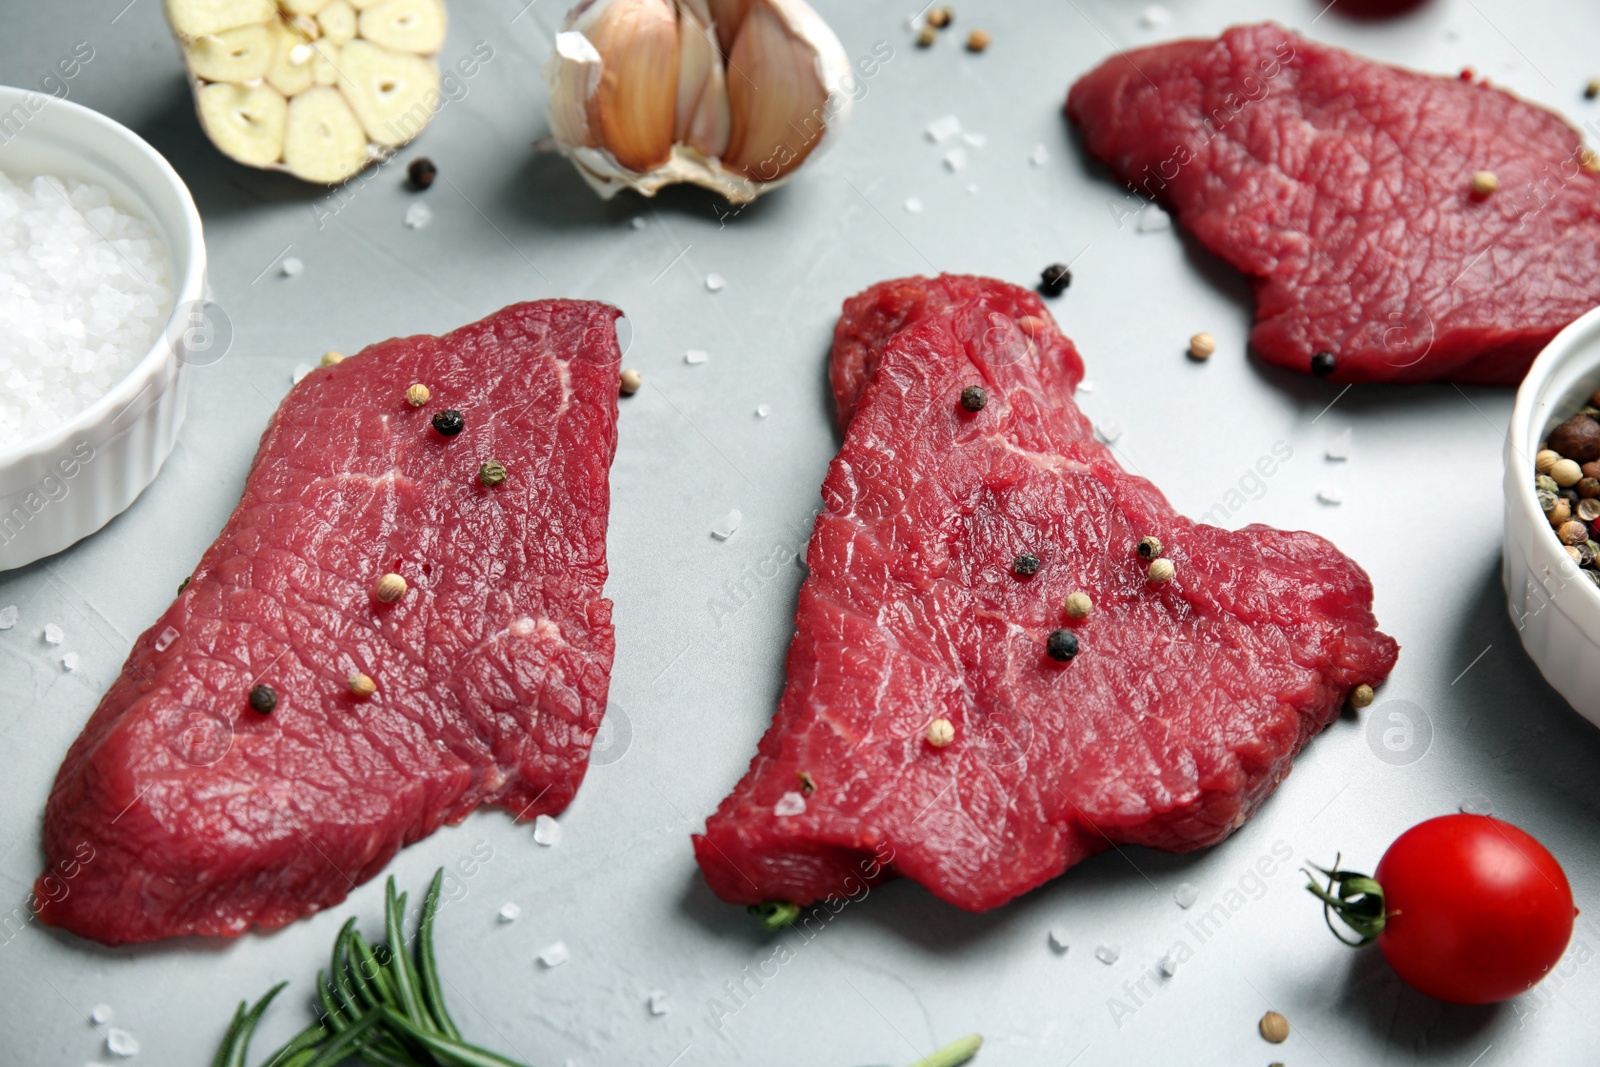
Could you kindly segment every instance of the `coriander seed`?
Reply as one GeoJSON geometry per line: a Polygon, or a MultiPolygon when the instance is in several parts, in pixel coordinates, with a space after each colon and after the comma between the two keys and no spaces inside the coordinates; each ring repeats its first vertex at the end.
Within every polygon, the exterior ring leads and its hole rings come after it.
{"type": "Polygon", "coordinates": [[[1553,492],[1549,492],[1542,490],[1536,492],[1536,497],[1543,512],[1548,515],[1554,507],[1559,497],[1553,492]]]}
{"type": "Polygon", "coordinates": [[[1473,174],[1471,181],[1471,191],[1476,197],[1483,198],[1493,194],[1499,187],[1499,180],[1492,171],[1482,170],[1473,174]]]}
{"type": "Polygon", "coordinates": [[[477,479],[482,485],[492,488],[502,484],[507,478],[507,468],[500,462],[492,460],[481,465],[477,474],[477,479]]]}
{"type": "Polygon", "coordinates": [[[1162,543],[1156,536],[1145,536],[1138,543],[1136,551],[1140,558],[1148,561],[1160,558],[1162,551],[1162,543]]]}
{"type": "Polygon", "coordinates": [[[1549,476],[1562,488],[1572,487],[1583,478],[1579,463],[1569,459],[1561,459],[1552,465],[1549,476]]]}
{"type": "Polygon", "coordinates": [[[1038,557],[1030,552],[1025,552],[1016,556],[1013,561],[1012,568],[1013,573],[1022,577],[1029,577],[1037,573],[1041,565],[1038,557]]]}
{"type": "Polygon", "coordinates": [[[383,604],[392,604],[397,602],[407,594],[408,584],[404,577],[396,573],[386,573],[381,577],[376,586],[375,593],[377,599],[383,604]]]}
{"type": "Polygon", "coordinates": [[[1584,522],[1576,520],[1569,520],[1557,528],[1557,534],[1562,543],[1570,546],[1585,542],[1589,537],[1589,531],[1587,526],[1584,522]]]}
{"type": "Polygon", "coordinates": [[[929,11],[926,17],[926,24],[939,29],[947,27],[953,20],[953,9],[947,5],[929,11]]]}
{"type": "Polygon", "coordinates": [[[409,164],[407,170],[407,176],[412,187],[417,190],[426,190],[432,185],[437,175],[437,168],[428,157],[419,157],[409,164]]]}
{"type": "Polygon", "coordinates": [[[358,672],[350,675],[347,682],[349,692],[358,699],[365,699],[373,695],[377,689],[375,681],[365,673],[358,672]]]}
{"type": "Polygon", "coordinates": [[[1584,564],[1584,558],[1578,547],[1571,545],[1563,545],[1563,549],[1575,565],[1582,567],[1584,564]]]}
{"type": "Polygon", "coordinates": [[[925,25],[919,30],[916,40],[917,47],[926,48],[931,47],[936,41],[938,36],[937,29],[930,25],[925,25]]]}
{"type": "Polygon", "coordinates": [[[1046,647],[1047,654],[1052,658],[1061,662],[1068,662],[1075,658],[1079,652],[1080,644],[1078,637],[1071,630],[1059,629],[1050,633],[1047,638],[1046,647]]]}
{"type": "Polygon", "coordinates": [[[975,413],[983,409],[988,401],[987,392],[979,385],[969,385],[963,389],[960,395],[961,406],[969,413],[975,413]]]}
{"type": "Polygon", "coordinates": [[[341,352],[331,350],[324,353],[320,361],[321,367],[330,367],[335,366],[343,362],[346,358],[341,352]]]}
{"type": "Polygon", "coordinates": [[[1547,475],[1555,463],[1562,458],[1560,454],[1550,449],[1542,449],[1535,456],[1535,467],[1537,474],[1547,475]]]}
{"type": "Polygon", "coordinates": [[[414,407],[420,407],[426,404],[430,398],[431,394],[427,386],[420,383],[414,383],[406,389],[405,398],[407,403],[414,407]]]}
{"type": "Polygon", "coordinates": [[[1079,620],[1089,617],[1094,607],[1092,599],[1085,591],[1075,591],[1066,598],[1064,611],[1072,619],[1079,620]]]}
{"type": "Polygon", "coordinates": [[[1575,512],[1578,518],[1586,522],[1593,522],[1600,518],[1600,499],[1590,497],[1580,501],[1575,512]]]}
{"type": "Polygon", "coordinates": [[[1372,704],[1375,696],[1374,691],[1370,685],[1363,683],[1353,688],[1349,693],[1348,702],[1352,708],[1361,709],[1368,707],[1372,704]]]}
{"type": "Polygon", "coordinates": [[[1572,518],[1572,505],[1563,498],[1558,497],[1554,505],[1545,515],[1553,528],[1558,528],[1572,518]]]}
{"type": "Polygon", "coordinates": [[[1259,1023],[1259,1030],[1262,1037],[1270,1043],[1279,1044],[1287,1040],[1290,1032],[1290,1027],[1286,1017],[1275,1011],[1269,1011],[1263,1015],[1259,1023]]]}
{"type": "Polygon", "coordinates": [[[1335,355],[1331,352],[1326,350],[1322,350],[1313,354],[1310,363],[1310,370],[1317,377],[1328,377],[1336,371],[1337,361],[1335,355]]]}
{"type": "Polygon", "coordinates": [[[272,686],[265,684],[256,684],[248,693],[248,705],[254,711],[263,715],[271,714],[276,708],[278,701],[278,695],[272,686]]]}
{"type": "Polygon", "coordinates": [[[435,414],[431,420],[433,428],[441,435],[447,437],[453,437],[461,433],[465,427],[465,421],[462,413],[454,409],[446,409],[435,414]]]}
{"type": "Polygon", "coordinates": [[[944,748],[953,742],[955,735],[955,726],[948,718],[940,717],[929,723],[925,733],[925,738],[928,744],[935,748],[944,748]]]}
{"type": "Polygon", "coordinates": [[[1151,562],[1147,570],[1147,577],[1152,583],[1164,584],[1172,580],[1175,576],[1175,564],[1170,560],[1162,558],[1151,562]]]}
{"type": "Polygon", "coordinates": [[[638,369],[630,368],[622,371],[619,376],[619,391],[622,396],[631,396],[635,394],[642,388],[643,380],[642,374],[638,369]]]}
{"type": "Polygon", "coordinates": [[[1585,99],[1593,100],[1600,97],[1600,77],[1593,77],[1588,80],[1585,86],[1583,94],[1585,99]]]}
{"type": "Polygon", "coordinates": [[[1600,496],[1600,480],[1592,477],[1583,477],[1574,487],[1581,498],[1586,499],[1600,496]]]}
{"type": "Polygon", "coordinates": [[[966,43],[967,50],[974,53],[980,53],[986,50],[992,40],[991,35],[983,29],[974,29],[969,33],[966,43]]]}
{"type": "Polygon", "coordinates": [[[1197,361],[1204,361],[1214,354],[1217,348],[1217,342],[1213,335],[1207,332],[1200,332],[1190,338],[1188,353],[1191,358],[1197,361]]]}

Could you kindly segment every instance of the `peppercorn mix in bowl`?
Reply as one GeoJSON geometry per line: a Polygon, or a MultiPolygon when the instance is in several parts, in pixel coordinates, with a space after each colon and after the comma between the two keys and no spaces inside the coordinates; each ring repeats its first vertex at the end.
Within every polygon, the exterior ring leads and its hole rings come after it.
{"type": "Polygon", "coordinates": [[[1581,714],[1600,725],[1600,402],[1600,309],[1594,309],[1563,330],[1535,361],[1518,392],[1505,448],[1505,535],[1502,572],[1511,617],[1524,647],[1548,682],[1581,714]]]}
{"type": "Polygon", "coordinates": [[[0,115],[8,116],[7,136],[0,143],[0,211],[12,233],[0,235],[0,273],[16,274],[22,284],[0,295],[0,423],[0,571],[19,567],[65,548],[103,526],[132,503],[159,471],[174,445],[185,413],[188,369],[199,348],[214,339],[202,314],[206,259],[200,220],[187,188],[165,159],[132,131],[86,107],[34,92],[0,86],[0,115]]]}

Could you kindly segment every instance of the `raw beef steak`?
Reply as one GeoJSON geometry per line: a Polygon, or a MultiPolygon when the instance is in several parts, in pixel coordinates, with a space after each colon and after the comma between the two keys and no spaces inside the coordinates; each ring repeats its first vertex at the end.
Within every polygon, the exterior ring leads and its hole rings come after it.
{"type": "Polygon", "coordinates": [[[275,927],[339,902],[407,845],[489,802],[523,818],[563,810],[581,782],[606,700],[614,643],[605,583],[609,467],[615,450],[619,355],[611,306],[574,300],[518,304],[450,334],[389,340],[304,379],[290,392],[265,432],[238,507],[173,604],[136,642],[125,667],[65,759],[48,802],[43,830],[47,869],[37,888],[43,920],[110,945],[187,934],[237,935],[251,926],[275,927]],[[374,589],[384,573],[400,574],[411,586],[398,603],[381,603],[374,589]],[[264,715],[246,702],[259,683],[277,691],[277,708],[264,715]],[[466,428],[446,437],[430,421],[449,408],[461,412],[466,428]],[[493,488],[479,481],[480,464],[502,462],[509,477],[493,488]],[[376,693],[363,701],[347,685],[357,671],[376,681],[376,693]],[[421,408],[406,401],[410,383],[425,384],[432,396],[421,408]]]}
{"type": "Polygon", "coordinates": [[[1337,714],[1354,685],[1380,683],[1395,662],[1396,643],[1376,630],[1367,575],[1321,537],[1254,526],[1233,533],[1181,518],[1149,482],[1124,473],[1071,400],[1083,363],[1034,295],[995,280],[948,276],[883,283],[846,302],[833,353],[841,407],[860,399],[823,486],[824,508],[813,533],[781,704],[748,772],[694,841],[698,860],[714,892],[731,903],[808,902],[851,894],[892,872],[912,878],[949,902],[974,911],[998,906],[1115,842],[1182,851],[1217,842],[1239,827],[1289,771],[1292,755],[1337,714]],[[1136,546],[1148,534],[1159,538],[1177,577],[1152,583],[1136,546]],[[1068,663],[1046,654],[1049,635],[1065,628],[1077,636],[1080,652],[1068,663]],[[1091,594],[1094,613],[1074,623],[1062,607],[1075,590],[1091,594]],[[953,724],[954,740],[940,748],[927,739],[931,720],[953,724]],[[960,394],[975,383],[987,391],[987,405],[969,413],[960,394]],[[1022,554],[1037,557],[1037,573],[1017,574],[1022,554]]]}
{"type": "Polygon", "coordinates": [[[1077,81],[1068,96],[1065,113],[1083,129],[1086,146],[1132,189],[1130,212],[1146,196],[1163,204],[1210,250],[1249,276],[1258,300],[1251,344],[1268,363],[1329,374],[1327,351],[1335,381],[1519,383],[1534,356],[1559,330],[1600,301],[1600,181],[1577,133],[1558,116],[1498,89],[1457,78],[1429,76],[1374,63],[1267,24],[1231,29],[1215,40],[1183,40],[1118,55],[1077,81]],[[1478,171],[1495,175],[1499,190],[1482,196],[1472,189],[1478,171]]]}

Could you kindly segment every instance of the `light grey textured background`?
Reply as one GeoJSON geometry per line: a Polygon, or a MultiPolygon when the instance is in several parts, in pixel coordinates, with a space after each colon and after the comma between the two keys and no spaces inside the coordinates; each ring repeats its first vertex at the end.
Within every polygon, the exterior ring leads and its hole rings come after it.
{"type": "MultiPolygon", "coordinates": [[[[1596,1056],[1600,928],[1584,917],[1557,977],[1502,1008],[1447,1008],[1402,988],[1373,951],[1354,955],[1331,940],[1293,867],[1306,859],[1371,866],[1400,830],[1478,795],[1545,842],[1564,863],[1586,914],[1600,889],[1600,735],[1559,701],[1520,652],[1498,584],[1500,451],[1511,391],[1424,386],[1340,388],[1250,363],[1242,351],[1252,308],[1245,284],[1176,234],[1116,225],[1117,189],[1084,161],[1058,113],[1068,83],[1117,48],[1271,15],[1316,37],[1437,72],[1472,67],[1581,123],[1600,114],[1579,92],[1599,66],[1600,8],[1567,0],[1433,0],[1398,22],[1354,23],[1315,0],[1172,0],[1173,22],[1159,31],[1140,25],[1137,1],[958,2],[958,30],[981,24],[995,37],[988,54],[968,56],[949,35],[928,53],[911,47],[908,5],[819,0],[853,58],[886,41],[894,49],[835,148],[789,187],[726,221],[701,191],[601,204],[560,159],[536,153],[546,95],[539,74],[562,0],[452,0],[447,63],[487,41],[495,56],[398,162],[331,194],[228,163],[201,136],[156,0],[7,2],[0,31],[0,82],[33,87],[80,40],[95,50],[69,94],[139,130],[189,182],[206,223],[213,290],[236,331],[229,356],[196,372],[187,428],[163,475],[130,511],[74,550],[0,579],[0,605],[18,604],[23,621],[0,639],[0,902],[22,908],[39,863],[38,816],[58,762],[139,633],[157,616],[236,501],[258,435],[298,363],[397,334],[444,331],[518,299],[563,295],[611,300],[627,312],[646,390],[623,403],[609,542],[618,634],[610,746],[563,820],[563,843],[545,849],[500,813],[482,813],[405,851],[391,867],[403,887],[421,887],[433,869],[488,852],[440,917],[441,962],[469,1036],[536,1065],[903,1064],[970,1030],[988,1035],[981,1064],[1578,1064],[1596,1056]],[[762,561],[802,547],[821,476],[838,443],[828,417],[823,358],[841,299],[883,278],[947,268],[1027,282],[1055,259],[1075,259],[1073,289],[1052,307],[1088,362],[1087,411],[1124,424],[1120,453],[1191,515],[1211,510],[1279,440],[1294,454],[1230,520],[1319,530],[1371,571],[1379,620],[1404,648],[1378,705],[1317,738],[1265,810],[1226,844],[1195,856],[1111,852],[990,915],[959,914],[910,883],[889,884],[847,908],[814,937],[767,938],[703,887],[687,839],[743,770],[779,693],[800,568],[759,577],[762,561]],[[406,229],[401,166],[423,152],[440,166],[428,228],[406,229]],[[987,139],[960,174],[948,173],[922,128],[947,113],[987,139]],[[1418,728],[1409,763],[1379,758],[1395,711],[1418,728]],[[726,989],[787,944],[777,975],[734,1001],[726,989]],[[1265,1046],[1254,1023],[1271,1006],[1296,1027],[1285,1047],[1265,1046]],[[1222,347],[1203,367],[1181,357],[1187,336],[1206,328],[1222,347]],[[1180,940],[1194,953],[1170,981],[1143,977],[1180,940]],[[736,506],[745,522],[726,544],[708,536],[713,522],[736,506]],[[1355,449],[1348,463],[1325,460],[1327,442],[1350,427],[1355,449]],[[543,971],[535,953],[563,938],[572,961],[543,971]],[[1185,926],[1219,903],[1224,915],[1204,942],[1185,926]],[[1257,882],[1251,870],[1275,849],[1294,858],[1257,882]],[[737,611],[720,619],[711,602],[742,581],[737,611]],[[1187,879],[1202,891],[1188,913],[1171,896],[1187,879]],[[1065,957],[1045,942],[1051,924],[1071,932],[1065,957]],[[53,650],[38,635],[53,620],[69,637],[53,650]],[[671,998],[665,1017],[646,1010],[652,989],[671,998]],[[295,279],[273,266],[288,254],[306,263],[295,279]],[[515,925],[495,923],[505,901],[524,909],[515,925]],[[1343,489],[1342,507],[1317,502],[1323,485],[1343,489]],[[1098,943],[1121,947],[1113,966],[1094,959],[1098,943]],[[58,667],[67,650],[83,657],[76,674],[58,667]],[[707,365],[684,365],[690,347],[710,352],[707,365]]],[[[330,912],[272,935],[109,951],[33,924],[0,944],[0,1065],[69,1065],[109,1058],[87,1013],[102,1000],[142,1043],[145,1065],[207,1063],[235,1002],[287,977],[295,982],[263,1026],[263,1046],[303,1025],[310,982],[343,918],[380,915],[381,883],[371,882],[330,912]]]]}

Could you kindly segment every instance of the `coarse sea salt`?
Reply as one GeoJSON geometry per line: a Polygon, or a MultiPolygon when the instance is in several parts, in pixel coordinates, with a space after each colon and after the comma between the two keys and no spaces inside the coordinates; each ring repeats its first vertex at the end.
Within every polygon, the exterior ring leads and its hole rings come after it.
{"type": "Polygon", "coordinates": [[[516,921],[521,915],[521,910],[520,906],[513,902],[507,902],[498,910],[498,920],[502,923],[511,923],[516,921]]]}
{"type": "Polygon", "coordinates": [[[538,957],[540,964],[547,968],[553,968],[565,963],[570,957],[569,951],[564,941],[557,941],[541,951],[538,957]]]}
{"type": "Polygon", "coordinates": [[[150,222],[114,207],[109,190],[95,184],[44,176],[19,181],[0,171],[0,449],[35,438],[77,414],[120,382],[158,339],[173,304],[171,259],[164,243],[150,222]]]}
{"type": "Polygon", "coordinates": [[[806,802],[803,796],[798,792],[790,791],[784,793],[774,805],[773,811],[776,816],[785,817],[803,814],[806,809],[806,802]]]}
{"type": "Polygon", "coordinates": [[[649,993],[647,997],[648,1009],[653,1016],[662,1016],[668,1013],[670,1009],[669,997],[664,991],[656,990],[649,993]]]}
{"type": "Polygon", "coordinates": [[[57,623],[48,623],[43,627],[42,638],[46,644],[53,645],[57,645],[61,644],[65,636],[63,629],[57,623]]]}
{"type": "Polygon", "coordinates": [[[762,403],[757,405],[755,412],[757,417],[765,419],[770,415],[772,409],[770,404],[762,403]]]}
{"type": "Polygon", "coordinates": [[[90,1014],[90,1019],[93,1024],[98,1026],[107,1024],[112,1021],[114,1014],[112,1007],[108,1004],[101,1003],[94,1006],[90,1014]]]}
{"type": "Polygon", "coordinates": [[[1051,948],[1058,954],[1064,954],[1068,952],[1070,945],[1069,935],[1065,928],[1060,926],[1052,926],[1048,932],[1048,938],[1051,948]]]}
{"type": "Polygon", "coordinates": [[[1336,506],[1342,504],[1344,500],[1343,492],[1336,486],[1324,485],[1318,490],[1317,497],[1324,504],[1336,506]]]}
{"type": "Polygon", "coordinates": [[[1097,959],[1108,966],[1114,964],[1120,956],[1120,948],[1115,945],[1102,943],[1096,948],[1094,953],[1097,959]]]}
{"type": "Polygon", "coordinates": [[[125,1030],[111,1027],[106,1036],[106,1047],[112,1053],[121,1057],[133,1057],[138,1055],[140,1051],[140,1044],[134,1036],[125,1030]]]}
{"type": "Polygon", "coordinates": [[[1174,899],[1180,908],[1188,909],[1197,901],[1200,889],[1191,883],[1182,882],[1174,892],[1174,899]]]}
{"type": "Polygon", "coordinates": [[[536,843],[545,846],[555,846],[560,842],[562,834],[561,825],[553,818],[548,815],[542,814],[536,817],[533,835],[536,843]]]}
{"type": "Polygon", "coordinates": [[[417,202],[410,205],[405,212],[403,218],[404,225],[410,228],[417,229],[423,228],[432,220],[433,214],[430,208],[425,203],[417,202]]]}
{"type": "Polygon", "coordinates": [[[709,361],[709,354],[703,350],[687,350],[685,357],[685,362],[690,365],[699,365],[704,364],[709,361]]]}
{"type": "Polygon", "coordinates": [[[712,525],[711,532],[714,538],[725,541],[732,537],[737,531],[742,521],[742,513],[737,509],[731,509],[724,517],[712,525]]]}
{"type": "Polygon", "coordinates": [[[280,264],[280,270],[283,276],[292,278],[300,274],[304,271],[304,263],[298,257],[285,257],[280,264]]]}
{"type": "Polygon", "coordinates": [[[61,660],[61,665],[64,672],[71,672],[76,670],[80,663],[80,657],[78,653],[74,652],[69,652],[64,654],[61,660]]]}
{"type": "Polygon", "coordinates": [[[0,608],[0,630],[9,630],[15,626],[19,617],[19,612],[16,606],[12,605],[4,608],[0,608]]]}
{"type": "Polygon", "coordinates": [[[1491,800],[1486,796],[1479,794],[1466,796],[1460,803],[1459,811],[1466,814],[1489,816],[1493,814],[1494,808],[1491,800]]]}
{"type": "Polygon", "coordinates": [[[954,115],[946,115],[930,123],[925,131],[927,138],[934,143],[943,142],[961,131],[961,125],[958,117],[954,115]]]}
{"type": "Polygon", "coordinates": [[[1343,461],[1350,459],[1353,434],[1352,428],[1347,428],[1330,441],[1326,450],[1326,459],[1343,461]]]}
{"type": "Polygon", "coordinates": [[[719,273],[710,273],[705,276],[704,284],[708,291],[715,292],[721,291],[726,285],[726,280],[719,273]]]}
{"type": "Polygon", "coordinates": [[[922,212],[924,208],[923,202],[920,198],[914,197],[905,199],[904,208],[908,213],[916,214],[922,212]]]}

